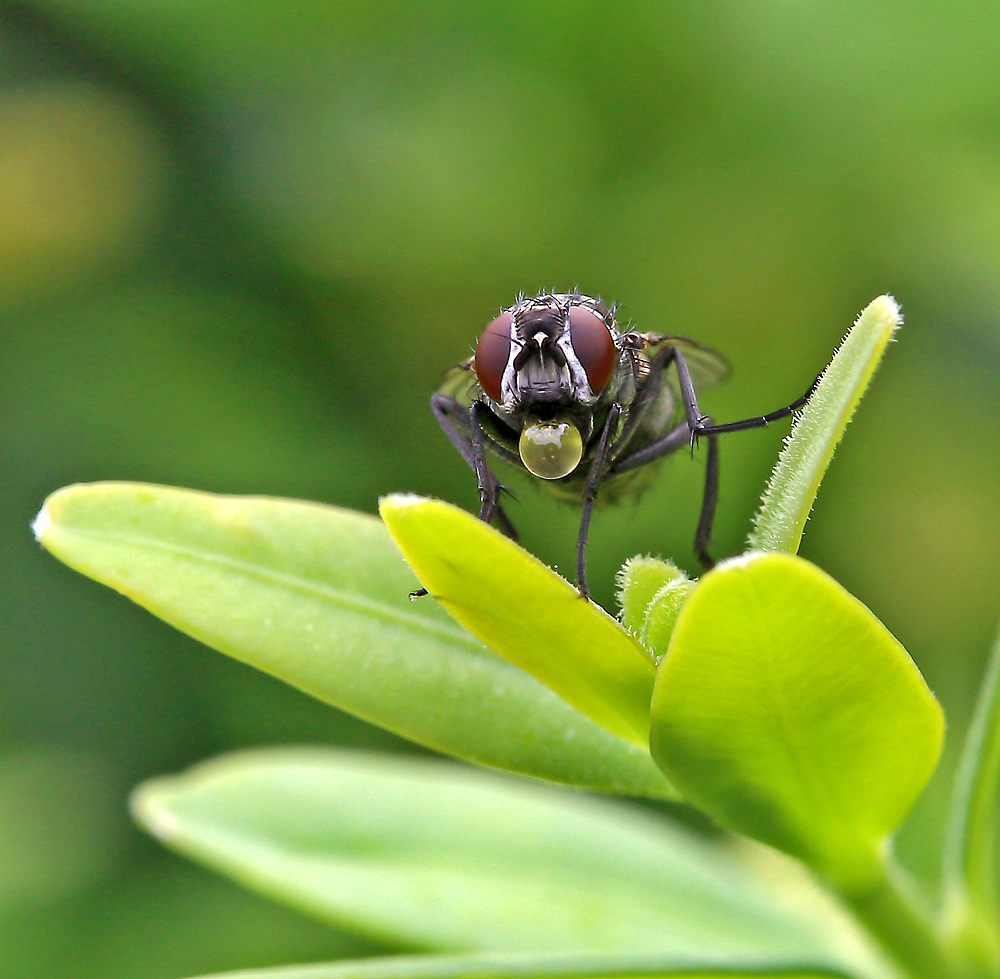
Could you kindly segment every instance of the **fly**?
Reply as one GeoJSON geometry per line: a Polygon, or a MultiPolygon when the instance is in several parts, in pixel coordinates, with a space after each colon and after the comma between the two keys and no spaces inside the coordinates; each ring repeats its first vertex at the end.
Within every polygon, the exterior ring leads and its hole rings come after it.
{"type": "Polygon", "coordinates": [[[795,402],[767,414],[719,425],[699,409],[696,392],[724,380],[731,370],[724,356],[684,337],[620,330],[615,318],[615,307],[576,292],[567,294],[543,293],[531,298],[521,297],[486,326],[472,357],[448,371],[430,402],[431,410],[449,440],[476,475],[481,502],[479,516],[516,541],[516,532],[501,504],[502,486],[488,464],[487,452],[542,479],[559,496],[582,504],[576,559],[577,586],[586,598],[585,556],[591,512],[599,490],[607,501],[640,489],[643,475],[651,474],[649,464],[705,438],[707,443],[706,476],[693,550],[706,570],[715,564],[708,550],[717,501],[719,476],[717,436],[724,433],[761,427],[790,415],[807,402],[820,378],[795,402]]]}

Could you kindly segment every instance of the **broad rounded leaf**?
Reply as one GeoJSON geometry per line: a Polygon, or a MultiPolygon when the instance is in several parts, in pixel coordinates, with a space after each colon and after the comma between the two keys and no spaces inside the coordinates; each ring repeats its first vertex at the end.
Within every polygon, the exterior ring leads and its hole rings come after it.
{"type": "Polygon", "coordinates": [[[579,711],[618,736],[641,746],[648,744],[650,699],[655,668],[641,645],[600,607],[582,598],[573,586],[496,530],[462,510],[444,502],[398,494],[381,500],[380,510],[390,533],[423,585],[461,625],[504,658],[539,679],[579,711]]]}
{"type": "Polygon", "coordinates": [[[680,614],[668,652],[659,669],[653,701],[651,746],[654,756],[684,795],[723,825],[783,849],[837,880],[847,891],[862,891],[880,872],[882,843],[897,827],[934,770],[944,736],[942,712],[907,653],[870,611],[822,571],[791,554],[753,554],[725,563],[704,577],[680,614]]]}
{"type": "Polygon", "coordinates": [[[117,590],[176,627],[216,649],[274,675],[324,701],[427,746],[482,764],[600,790],[652,796],[671,796],[672,790],[645,750],[615,737],[578,713],[540,683],[490,652],[455,624],[431,601],[412,603],[407,597],[416,582],[378,519],[319,504],[255,497],[231,497],[142,484],[99,483],[69,487],[50,496],[36,522],[36,534],[45,547],[68,565],[117,590]]]}
{"type": "Polygon", "coordinates": [[[255,889],[328,921],[424,948],[457,950],[597,952],[684,954],[693,960],[750,964],[780,961],[836,964],[857,937],[820,903],[808,919],[787,892],[779,898],[722,849],[641,809],[434,760],[415,760],[364,752],[286,747],[245,752],[205,763],[182,775],[154,780],[137,790],[133,812],[163,842],[255,889]]]}

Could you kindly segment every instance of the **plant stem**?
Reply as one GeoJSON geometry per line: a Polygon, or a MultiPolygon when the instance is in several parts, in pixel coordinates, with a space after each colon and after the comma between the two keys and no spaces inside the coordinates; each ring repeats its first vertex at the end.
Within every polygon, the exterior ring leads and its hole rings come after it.
{"type": "Polygon", "coordinates": [[[862,892],[845,894],[845,899],[862,923],[892,959],[916,979],[954,979],[958,974],[951,956],[945,947],[928,914],[918,906],[901,882],[901,874],[888,857],[883,863],[884,873],[880,880],[862,892]]]}
{"type": "Polygon", "coordinates": [[[900,308],[890,296],[880,296],[866,307],[841,345],[795,424],[772,473],[749,539],[749,546],[754,549],[796,553],[804,527],[822,479],[845,429],[879,363],[886,346],[901,323],[900,308]]]}
{"type": "Polygon", "coordinates": [[[1000,972],[1000,910],[995,872],[995,842],[998,789],[1000,781],[1000,639],[999,634],[994,643],[980,689],[955,780],[944,857],[944,877],[946,892],[946,923],[952,942],[973,962],[995,973],[1000,972]]]}

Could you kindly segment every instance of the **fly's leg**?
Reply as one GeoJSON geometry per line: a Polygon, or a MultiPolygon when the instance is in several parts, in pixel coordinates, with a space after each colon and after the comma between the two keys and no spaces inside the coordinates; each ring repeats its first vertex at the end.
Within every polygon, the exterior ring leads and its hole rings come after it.
{"type": "Polygon", "coordinates": [[[621,413],[621,407],[616,402],[611,407],[600,437],[597,449],[589,470],[583,493],[583,506],[577,542],[577,585],[581,597],[588,598],[589,594],[585,574],[585,554],[591,514],[603,473],[610,435],[621,413]]]}
{"type": "Polygon", "coordinates": [[[639,467],[664,457],[689,444],[690,431],[686,421],[676,426],[659,439],[641,449],[632,452],[615,460],[608,470],[609,475],[622,473],[639,467]]]}
{"type": "Polygon", "coordinates": [[[729,432],[746,430],[764,427],[771,422],[787,417],[807,403],[822,377],[822,373],[816,376],[805,393],[789,405],[763,415],[719,425],[714,424],[711,418],[701,413],[691,377],[683,355],[675,350],[674,361],[677,372],[686,421],[684,425],[688,430],[692,451],[699,437],[707,436],[709,443],[704,492],[700,516],[695,538],[694,551],[706,570],[714,566],[714,561],[707,550],[716,508],[718,491],[718,456],[717,435],[729,432]]]}
{"type": "Polygon", "coordinates": [[[814,379],[805,393],[790,404],[766,414],[719,425],[712,424],[711,419],[701,413],[688,367],[680,351],[675,351],[674,357],[685,415],[690,432],[690,438],[692,449],[699,437],[765,427],[771,422],[787,417],[805,405],[815,390],[822,376],[822,372],[814,379]]]}
{"type": "MultiPolygon", "coordinates": [[[[436,392],[430,399],[430,406],[435,418],[453,446],[476,475],[481,503],[479,518],[488,523],[495,518],[502,533],[517,541],[516,531],[500,505],[500,493],[505,489],[490,469],[485,458],[482,427],[478,415],[481,406],[477,401],[468,407],[453,399],[436,392]]],[[[512,457],[512,462],[519,462],[518,457],[512,457]]]]}
{"type": "MultiPolygon", "coordinates": [[[[500,493],[504,488],[490,469],[485,458],[482,429],[478,415],[479,403],[475,402],[468,408],[456,400],[439,393],[431,395],[430,404],[432,413],[450,442],[476,476],[481,503],[479,518],[488,523],[494,518],[501,532],[513,540],[517,539],[516,531],[499,503],[500,493]]],[[[411,601],[428,595],[427,589],[421,588],[410,593],[411,601]]]]}
{"type": "Polygon", "coordinates": [[[705,436],[708,440],[708,450],[703,498],[694,543],[695,554],[705,569],[710,569],[715,563],[708,550],[718,497],[719,475],[719,457],[717,436],[724,433],[763,427],[772,422],[788,416],[808,402],[823,374],[818,375],[804,394],[789,405],[768,414],[721,425],[715,425],[710,417],[703,415],[700,410],[690,373],[681,353],[674,348],[670,359],[675,362],[686,420],[655,442],[616,461],[608,472],[613,474],[628,471],[670,454],[687,445],[693,448],[698,437],[705,436]]]}
{"type": "Polygon", "coordinates": [[[704,488],[700,513],[694,541],[694,551],[705,571],[709,570],[716,564],[708,551],[718,498],[719,474],[719,458],[717,436],[711,432],[707,437],[708,447],[704,488]]]}
{"type": "MultiPolygon", "coordinates": [[[[714,566],[715,561],[707,551],[717,504],[719,480],[719,458],[717,437],[711,433],[707,436],[708,446],[705,480],[700,514],[694,541],[694,551],[703,567],[707,570],[714,566]]],[[[609,474],[616,474],[628,471],[659,459],[689,445],[690,439],[690,430],[687,421],[681,423],[658,440],[645,447],[619,459],[610,467],[609,474]]]]}
{"type": "Polygon", "coordinates": [[[469,418],[470,438],[473,461],[473,468],[476,475],[481,502],[479,519],[487,523],[495,518],[501,532],[513,540],[518,540],[516,531],[500,505],[500,493],[504,488],[487,464],[483,441],[483,433],[478,413],[481,407],[479,402],[474,402],[469,409],[469,418]]]}

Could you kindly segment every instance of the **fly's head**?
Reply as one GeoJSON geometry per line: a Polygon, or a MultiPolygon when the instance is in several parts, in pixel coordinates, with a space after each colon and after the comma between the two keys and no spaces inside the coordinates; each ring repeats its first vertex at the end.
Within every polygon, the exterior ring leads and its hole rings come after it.
{"type": "Polygon", "coordinates": [[[477,378],[492,410],[520,434],[519,452],[526,469],[542,479],[558,479],[571,473],[581,461],[586,443],[592,434],[595,410],[612,392],[621,357],[622,337],[615,324],[614,313],[597,300],[577,294],[541,294],[532,298],[522,298],[488,325],[477,346],[473,362],[477,378]]]}

